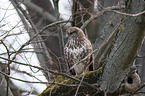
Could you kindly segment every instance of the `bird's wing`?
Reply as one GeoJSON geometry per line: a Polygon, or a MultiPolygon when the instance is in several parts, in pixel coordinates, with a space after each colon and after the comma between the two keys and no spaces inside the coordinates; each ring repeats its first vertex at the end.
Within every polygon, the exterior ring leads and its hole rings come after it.
{"type": "Polygon", "coordinates": [[[73,66],[71,65],[75,63],[73,63],[73,58],[71,57],[72,53],[71,55],[70,51],[68,51],[69,47],[68,44],[69,46],[69,42],[68,42],[65,47],[64,50],[64,55],[65,61],[67,65],[67,70],[71,70],[69,71],[72,75],[75,75],[76,74],[74,70],[75,69],[70,69],[72,70],[69,69],[73,66]]]}
{"type": "Polygon", "coordinates": [[[91,52],[93,52],[93,49],[90,41],[86,38],[87,44],[87,51],[85,56],[87,56],[88,56],[88,58],[87,64],[89,65],[89,71],[93,71],[94,69],[94,54],[91,52]],[[89,55],[89,54],[92,53],[90,56],[87,55],[89,55]]]}

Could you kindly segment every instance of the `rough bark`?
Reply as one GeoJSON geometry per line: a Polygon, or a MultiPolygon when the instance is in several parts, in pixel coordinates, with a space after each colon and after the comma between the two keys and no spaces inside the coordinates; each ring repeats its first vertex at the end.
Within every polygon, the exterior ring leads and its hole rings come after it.
{"type": "MultiPolygon", "coordinates": [[[[2,75],[0,75],[0,96],[6,96],[7,92],[6,94],[7,90],[7,82],[4,76],[2,75]]],[[[8,96],[13,96],[13,94],[10,89],[9,87],[8,92],[8,96]]]]}
{"type": "MultiPolygon", "coordinates": [[[[132,66],[135,59],[137,53],[141,45],[142,41],[144,37],[145,30],[144,26],[145,26],[144,18],[143,14],[142,16],[134,17],[127,17],[117,14],[113,14],[114,20],[115,22],[115,19],[124,21],[121,25],[121,26],[119,33],[118,31],[117,38],[109,56],[107,59],[107,62],[105,66],[104,71],[102,78],[102,83],[101,88],[107,92],[107,93],[110,92],[112,93],[116,91],[119,87],[124,79],[130,71],[130,69],[132,66]]],[[[144,10],[144,3],[140,0],[140,2],[133,0],[132,1],[130,4],[130,8],[127,9],[122,11],[126,13],[138,13],[144,10]]],[[[117,23],[116,21],[115,25],[117,23]]],[[[112,19],[111,21],[113,21],[112,19]]]]}
{"type": "MultiPolygon", "coordinates": [[[[139,56],[136,61],[137,69],[138,67],[138,72],[141,78],[141,80],[142,82],[140,83],[144,84],[145,80],[145,69],[144,71],[145,67],[145,41],[144,39],[144,43],[143,43],[139,53],[138,56],[139,56]]],[[[139,91],[144,92],[145,88],[143,88],[139,91]]]]}
{"type": "MultiPolygon", "coordinates": [[[[38,96],[50,96],[48,95],[53,96],[74,96],[78,86],[72,86],[74,85],[78,85],[80,82],[70,79],[66,80],[65,80],[59,83],[63,84],[67,84],[70,86],[62,85],[57,85],[53,84],[51,85],[38,96]]],[[[98,80],[100,79],[102,72],[102,68],[99,69],[95,71],[91,71],[86,73],[84,77],[83,81],[88,83],[93,85],[91,85],[91,86],[95,86],[95,88],[91,88],[90,86],[86,86],[87,85],[80,86],[80,88],[78,92],[78,96],[83,96],[87,94],[90,94],[88,95],[92,96],[97,93],[99,95],[97,96],[101,96],[101,95],[103,96],[102,91],[102,90],[99,89],[99,86],[98,88],[96,84],[96,86],[94,85],[92,84],[99,82],[98,80]]],[[[80,80],[81,80],[82,76],[82,75],[80,76],[75,77],[80,80]]],[[[60,78],[56,78],[59,79],[55,81],[60,81],[60,78]]]]}
{"type": "MultiPolygon", "coordinates": [[[[95,96],[104,94],[107,95],[107,94],[111,94],[111,96],[116,96],[123,93],[118,93],[124,89],[120,89],[122,88],[122,84],[129,83],[131,82],[127,81],[131,78],[133,80],[137,81],[139,85],[140,81],[140,79],[135,71],[136,70],[133,65],[133,62],[135,59],[144,37],[145,30],[144,25],[145,27],[145,20],[144,15],[141,15],[136,17],[126,16],[114,13],[114,14],[111,15],[109,21],[112,21],[106,24],[103,31],[103,35],[104,33],[107,39],[110,34],[111,34],[113,28],[119,23],[120,23],[120,25],[118,29],[118,32],[115,38],[114,39],[114,43],[112,46],[112,48],[109,53],[108,58],[106,58],[106,62],[104,62],[104,68],[100,84],[96,75],[96,77],[95,77],[89,74],[88,77],[87,82],[94,82],[90,84],[92,84],[96,83],[100,85],[99,90],[103,90],[101,91],[101,94],[98,91],[98,90],[90,91],[89,90],[89,88],[84,88],[80,89],[78,93],[79,95],[80,96],[83,96],[84,94],[87,95],[88,94],[91,96],[95,94],[95,96]],[[81,90],[83,89],[87,89],[89,91],[81,90]],[[79,93],[83,92],[81,95],[79,93]],[[92,79],[92,78],[96,78],[97,79],[92,79]],[[95,91],[96,93],[96,94],[94,93],[95,91]]],[[[46,96],[46,94],[44,93],[50,94],[53,96],[53,94],[61,95],[65,96],[66,93],[67,95],[68,96],[72,91],[72,93],[76,92],[76,87],[69,87],[58,85],[54,85],[56,86],[52,86],[48,87],[48,90],[46,90],[39,96],[46,96]]],[[[144,4],[142,0],[136,1],[137,0],[133,0],[129,3],[124,1],[124,5],[125,4],[127,8],[119,11],[126,13],[134,14],[137,13],[141,12],[145,9],[144,4]]],[[[76,84],[74,81],[70,82],[68,82],[69,80],[68,79],[67,83],[65,81],[62,83],[67,84],[76,84]]],[[[101,42],[104,42],[104,38],[103,38],[101,42]]],[[[73,96],[72,94],[69,96],[73,96]]],[[[125,87],[123,88],[126,88],[126,84],[125,87]]],[[[137,85],[138,86],[134,88],[136,88],[139,86],[137,85]]],[[[85,80],[86,79],[82,80],[85,81],[85,80]]],[[[125,89],[124,93],[126,91],[125,89]]]]}

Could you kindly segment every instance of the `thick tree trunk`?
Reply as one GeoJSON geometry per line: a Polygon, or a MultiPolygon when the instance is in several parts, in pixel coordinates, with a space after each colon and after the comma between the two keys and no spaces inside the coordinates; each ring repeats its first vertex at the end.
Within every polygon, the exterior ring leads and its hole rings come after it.
{"type": "MultiPolygon", "coordinates": [[[[138,67],[138,72],[141,77],[141,83],[144,84],[145,80],[145,39],[144,42],[142,45],[142,47],[138,55],[139,56],[136,61],[137,69],[138,67]],[[141,57],[141,58],[140,59],[140,57],[141,57]]],[[[139,91],[144,92],[145,88],[143,88],[139,91]]]]}
{"type": "MultiPolygon", "coordinates": [[[[6,94],[7,90],[7,82],[5,78],[6,77],[0,74],[0,96],[6,96],[7,92],[6,94]]],[[[10,89],[9,87],[8,92],[8,96],[13,96],[13,94],[10,89]]]]}
{"type": "MultiPolygon", "coordinates": [[[[94,92],[96,92],[96,96],[101,96],[103,91],[104,92],[103,94],[109,94],[117,96],[119,94],[123,94],[118,92],[120,92],[125,89],[126,90],[122,92],[125,92],[134,91],[138,86],[140,82],[140,79],[134,68],[133,63],[136,58],[137,53],[141,45],[142,41],[144,37],[145,30],[144,25],[145,27],[145,19],[143,15],[142,15],[135,17],[128,16],[117,14],[115,14],[115,13],[110,16],[109,23],[105,25],[102,37],[105,36],[108,38],[110,34],[111,34],[113,30],[112,29],[118,25],[119,25],[116,36],[114,39],[114,43],[108,55],[108,57],[104,63],[104,69],[102,75],[99,75],[103,78],[101,78],[101,82],[98,81],[98,76],[89,74],[88,77],[87,82],[94,82],[90,84],[98,83],[96,84],[100,86],[95,88],[101,88],[98,90],[93,89],[93,91],[80,90],[79,92],[85,93],[85,95],[89,94],[91,96],[95,94],[94,92]],[[133,87],[135,81],[136,82],[138,83],[134,86],[133,87]],[[96,78],[97,79],[92,79],[92,78],[96,78]],[[132,89],[130,87],[131,85],[132,89]],[[92,77],[95,76],[97,77],[92,77]]],[[[137,0],[132,0],[131,2],[123,1],[126,6],[126,9],[120,10],[122,12],[131,14],[135,14],[141,12],[145,9],[143,0],[135,1],[137,0]]],[[[59,85],[55,86],[51,86],[47,89],[51,89],[45,91],[40,95],[45,96],[47,95],[45,93],[53,95],[53,93],[54,93],[58,95],[62,94],[61,95],[65,96],[66,92],[70,93],[72,92],[76,92],[77,89],[71,86],[66,88],[66,86],[59,85]]],[[[66,84],[75,84],[77,83],[72,83],[68,80],[62,83],[66,84]]],[[[104,42],[104,37],[103,40],[99,42],[104,42]]],[[[93,72],[96,73],[98,72],[93,72]]],[[[72,96],[74,95],[69,95],[72,96]]]]}
{"type": "MultiPolygon", "coordinates": [[[[107,62],[105,66],[104,71],[102,78],[102,83],[101,88],[106,92],[110,92],[112,93],[116,91],[119,87],[122,82],[131,70],[129,69],[131,68],[136,57],[138,51],[141,45],[142,41],[144,37],[145,30],[144,25],[145,27],[145,23],[143,19],[145,19],[143,15],[142,16],[134,17],[130,17],[117,14],[113,14],[114,20],[114,21],[112,20],[111,19],[112,23],[110,26],[115,26],[117,23],[123,21],[120,27],[120,29],[117,35],[117,37],[115,41],[115,43],[108,58],[107,57],[107,62]],[[116,20],[114,19],[119,20],[118,22],[114,22],[116,20]],[[121,21],[120,20],[121,18],[121,21]]],[[[130,7],[127,9],[121,11],[123,12],[133,14],[141,12],[145,7],[144,8],[144,3],[140,0],[140,2],[135,0],[132,0],[131,4],[130,2],[130,7]]]]}

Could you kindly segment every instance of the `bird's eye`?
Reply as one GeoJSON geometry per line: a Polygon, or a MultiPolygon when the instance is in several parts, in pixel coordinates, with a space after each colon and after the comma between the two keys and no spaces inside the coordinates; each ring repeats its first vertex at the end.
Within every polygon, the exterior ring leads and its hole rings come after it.
{"type": "Polygon", "coordinates": [[[78,32],[77,31],[73,31],[68,34],[72,35],[74,33],[78,32]]]}
{"type": "Polygon", "coordinates": [[[69,34],[72,35],[74,33],[72,32],[69,34]]]}

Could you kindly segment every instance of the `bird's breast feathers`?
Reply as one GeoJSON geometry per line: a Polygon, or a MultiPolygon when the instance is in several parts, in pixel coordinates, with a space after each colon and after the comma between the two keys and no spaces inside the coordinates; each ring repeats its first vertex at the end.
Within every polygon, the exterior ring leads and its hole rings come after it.
{"type": "Polygon", "coordinates": [[[70,58],[73,54],[73,56],[75,56],[74,58],[78,57],[77,56],[81,56],[79,55],[83,53],[81,52],[87,52],[88,44],[89,43],[85,40],[84,40],[80,42],[76,41],[77,40],[70,39],[70,43],[69,41],[65,48],[66,53],[70,53],[67,55],[71,55],[71,56],[69,56],[70,58]]]}

